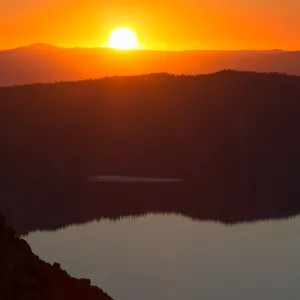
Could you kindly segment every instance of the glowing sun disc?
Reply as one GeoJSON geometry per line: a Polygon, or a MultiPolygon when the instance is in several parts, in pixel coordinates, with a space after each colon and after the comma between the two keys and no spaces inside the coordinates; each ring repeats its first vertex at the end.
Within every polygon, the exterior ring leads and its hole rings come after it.
{"type": "Polygon", "coordinates": [[[108,44],[110,48],[112,48],[122,50],[137,49],[137,37],[135,33],[130,29],[126,28],[118,28],[111,33],[108,44]]]}

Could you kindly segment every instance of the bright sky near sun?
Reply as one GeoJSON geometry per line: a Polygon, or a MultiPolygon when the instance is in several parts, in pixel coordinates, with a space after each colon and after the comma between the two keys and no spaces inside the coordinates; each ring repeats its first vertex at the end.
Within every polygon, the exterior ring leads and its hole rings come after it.
{"type": "Polygon", "coordinates": [[[6,0],[0,0],[0,49],[6,49],[39,42],[43,42],[61,46],[74,47],[74,46],[99,47],[104,45],[108,42],[110,33],[116,28],[131,28],[137,35],[140,43],[147,49],[176,50],[197,49],[265,49],[281,48],[288,49],[300,49],[300,40],[299,36],[300,28],[300,0],[153,0],[149,1],[125,0],[6,0]]]}

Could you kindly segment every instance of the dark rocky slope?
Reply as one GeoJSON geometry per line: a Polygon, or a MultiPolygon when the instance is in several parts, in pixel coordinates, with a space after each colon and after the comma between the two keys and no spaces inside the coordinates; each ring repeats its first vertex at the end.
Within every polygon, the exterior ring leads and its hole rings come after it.
{"type": "Polygon", "coordinates": [[[22,239],[16,237],[13,229],[5,225],[4,219],[0,214],[0,299],[5,300],[23,299],[37,300],[41,299],[46,300],[65,300],[69,299],[76,300],[106,300],[113,299],[97,287],[91,285],[89,279],[75,279],[68,275],[66,271],[62,270],[57,262],[53,265],[47,263],[38,258],[31,250],[29,245],[22,239]]]}

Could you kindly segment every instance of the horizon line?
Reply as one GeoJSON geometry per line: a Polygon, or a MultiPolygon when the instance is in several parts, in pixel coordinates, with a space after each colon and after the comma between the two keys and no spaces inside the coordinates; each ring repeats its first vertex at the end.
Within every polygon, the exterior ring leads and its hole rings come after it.
{"type": "Polygon", "coordinates": [[[76,50],[74,49],[97,50],[109,50],[123,53],[130,52],[270,52],[274,51],[275,52],[299,52],[300,49],[289,50],[282,48],[258,49],[241,48],[239,49],[181,49],[183,50],[174,49],[176,50],[150,49],[145,48],[141,49],[136,49],[120,50],[108,47],[102,46],[97,47],[87,46],[69,46],[71,47],[56,45],[52,44],[43,42],[38,42],[29,44],[22,45],[11,48],[0,48],[0,52],[17,50],[20,49],[36,47],[49,47],[61,49],[76,50]]]}

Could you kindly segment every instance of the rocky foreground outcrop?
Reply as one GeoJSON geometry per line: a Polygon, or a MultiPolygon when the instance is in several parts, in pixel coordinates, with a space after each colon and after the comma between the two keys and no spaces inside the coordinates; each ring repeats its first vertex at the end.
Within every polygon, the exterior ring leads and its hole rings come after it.
{"type": "Polygon", "coordinates": [[[0,213],[0,300],[13,300],[17,299],[24,300],[70,300],[113,300],[107,294],[97,287],[91,285],[90,280],[86,279],[75,279],[68,275],[67,272],[61,269],[59,264],[56,263],[52,265],[43,261],[37,256],[33,254],[30,247],[26,241],[16,236],[14,230],[10,227],[5,225],[5,220],[0,213]]]}

